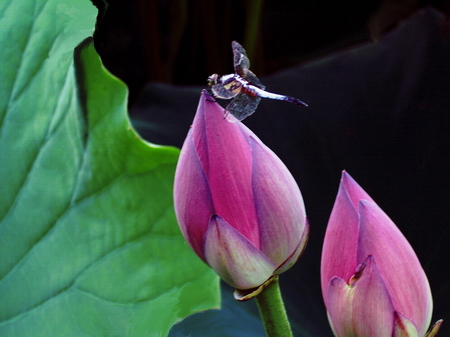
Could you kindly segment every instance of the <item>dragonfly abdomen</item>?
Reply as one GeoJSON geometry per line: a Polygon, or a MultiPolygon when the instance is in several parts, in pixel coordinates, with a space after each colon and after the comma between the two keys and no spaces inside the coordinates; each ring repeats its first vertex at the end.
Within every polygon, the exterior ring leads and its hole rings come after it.
{"type": "Polygon", "coordinates": [[[306,103],[296,98],[288,96],[272,93],[253,86],[251,86],[253,91],[254,91],[255,95],[260,97],[272,99],[285,101],[298,105],[304,106],[308,106],[306,103]]]}
{"type": "Polygon", "coordinates": [[[260,95],[259,91],[261,91],[260,89],[252,85],[244,85],[241,87],[242,93],[243,93],[249,96],[254,97],[264,97],[260,95]]]}
{"type": "Polygon", "coordinates": [[[288,102],[291,103],[298,105],[304,106],[307,107],[308,105],[308,104],[296,98],[288,96],[284,96],[284,98],[283,100],[288,102]]]}

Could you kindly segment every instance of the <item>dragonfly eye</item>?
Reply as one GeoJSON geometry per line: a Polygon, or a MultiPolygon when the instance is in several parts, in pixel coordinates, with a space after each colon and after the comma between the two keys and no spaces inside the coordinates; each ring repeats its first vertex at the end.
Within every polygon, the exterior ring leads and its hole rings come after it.
{"type": "Polygon", "coordinates": [[[208,77],[208,85],[210,86],[214,85],[218,83],[220,83],[219,76],[218,74],[214,74],[208,77]]]}

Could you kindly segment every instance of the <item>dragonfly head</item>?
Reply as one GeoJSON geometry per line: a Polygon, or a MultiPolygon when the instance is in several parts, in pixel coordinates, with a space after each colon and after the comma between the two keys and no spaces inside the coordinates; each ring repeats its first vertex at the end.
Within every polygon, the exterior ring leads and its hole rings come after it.
{"type": "Polygon", "coordinates": [[[220,83],[219,79],[219,75],[218,74],[214,74],[208,77],[208,85],[211,86],[216,85],[214,84],[220,83]]]}

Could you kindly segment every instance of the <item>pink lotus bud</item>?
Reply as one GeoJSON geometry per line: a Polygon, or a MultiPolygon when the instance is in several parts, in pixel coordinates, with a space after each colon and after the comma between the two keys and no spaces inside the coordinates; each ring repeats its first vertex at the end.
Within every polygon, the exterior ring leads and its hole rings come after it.
{"type": "Polygon", "coordinates": [[[432,309],[432,298],[428,280],[414,251],[406,239],[392,221],[360,186],[347,173],[343,172],[338,194],[328,224],[323,247],[321,269],[321,285],[330,323],[336,336],[340,337],[351,336],[376,337],[385,336],[408,337],[425,335],[431,319],[432,309]]]}
{"type": "Polygon", "coordinates": [[[258,287],[272,276],[284,272],[294,264],[303,250],[307,240],[308,228],[302,196],[296,182],[282,161],[268,148],[244,125],[231,115],[226,113],[207,92],[203,90],[192,127],[183,145],[175,174],[174,193],[175,212],[182,232],[185,238],[199,257],[218,273],[223,280],[237,289],[247,289],[258,287]]]}

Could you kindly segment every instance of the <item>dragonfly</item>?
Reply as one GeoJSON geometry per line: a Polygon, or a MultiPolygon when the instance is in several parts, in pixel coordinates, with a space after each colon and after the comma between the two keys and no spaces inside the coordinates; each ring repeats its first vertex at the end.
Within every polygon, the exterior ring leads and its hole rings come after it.
{"type": "Polygon", "coordinates": [[[301,106],[308,107],[306,103],[296,98],[265,91],[265,87],[250,69],[250,63],[245,50],[238,42],[232,40],[232,48],[234,60],[234,65],[235,73],[221,76],[214,74],[208,77],[208,83],[214,96],[221,99],[232,99],[230,103],[226,106],[225,110],[235,116],[238,120],[242,120],[254,113],[261,99],[266,98],[285,101],[301,106]]]}

